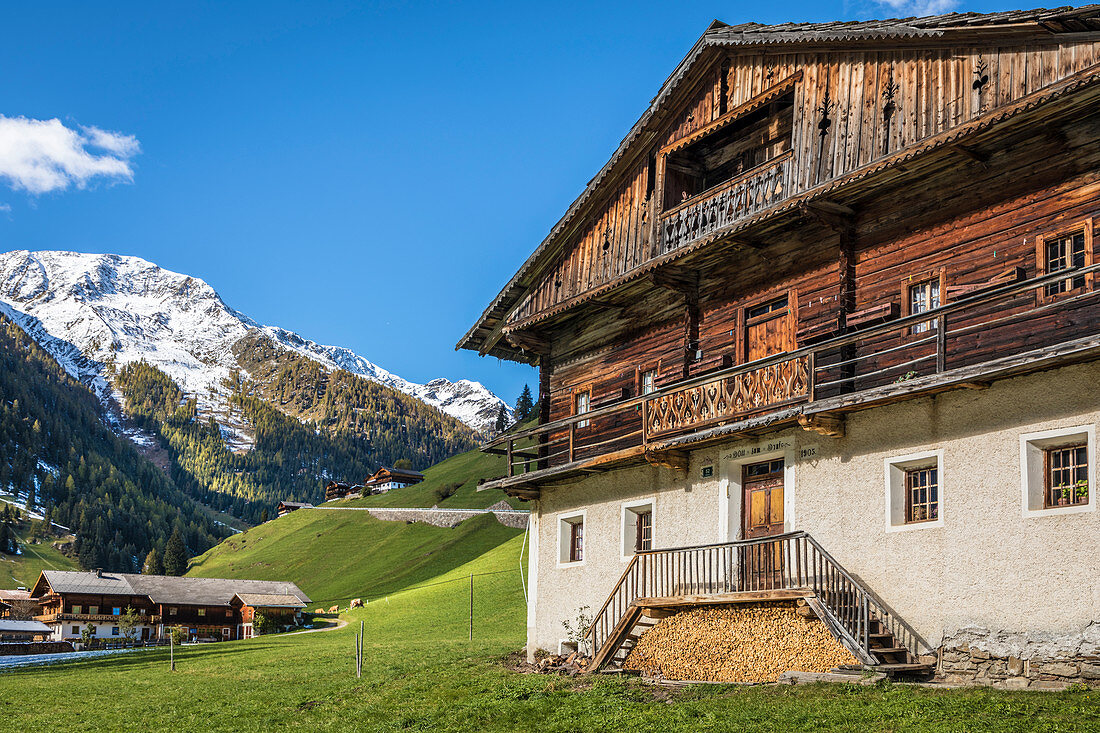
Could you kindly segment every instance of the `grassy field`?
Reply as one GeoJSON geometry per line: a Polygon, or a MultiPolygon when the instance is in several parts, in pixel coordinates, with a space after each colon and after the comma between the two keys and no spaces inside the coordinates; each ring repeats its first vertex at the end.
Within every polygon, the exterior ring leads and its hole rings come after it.
{"type": "Polygon", "coordinates": [[[26,541],[27,529],[17,531],[24,554],[20,556],[0,555],[0,588],[8,589],[23,586],[31,588],[42,570],[74,570],[79,568],[75,561],[66,557],[52,547],[50,541],[35,545],[26,541]]]}
{"type": "Polygon", "coordinates": [[[525,604],[516,566],[522,538],[514,537],[410,590],[395,592],[345,616],[350,626],[333,631],[182,648],[177,655],[177,672],[168,672],[167,651],[155,650],[49,668],[28,669],[0,675],[0,729],[88,731],[207,731],[292,729],[306,731],[602,731],[872,731],[1100,731],[1100,703],[1095,692],[1023,693],[983,690],[931,690],[899,686],[820,685],[792,687],[701,686],[673,691],[606,677],[572,679],[512,672],[501,661],[522,646],[525,604]],[[366,630],[363,679],[354,677],[353,634],[363,620],[366,630]],[[470,574],[475,574],[474,641],[468,640],[470,574]]]}
{"type": "MultiPolygon", "coordinates": [[[[450,529],[421,524],[377,520],[364,511],[334,511],[323,509],[300,510],[233,536],[192,561],[188,575],[207,577],[238,577],[260,579],[287,579],[296,582],[320,606],[357,597],[375,597],[437,578],[519,538],[522,531],[501,526],[492,515],[481,516],[450,529]]],[[[509,568],[517,568],[519,560],[517,546],[509,568]]]]}

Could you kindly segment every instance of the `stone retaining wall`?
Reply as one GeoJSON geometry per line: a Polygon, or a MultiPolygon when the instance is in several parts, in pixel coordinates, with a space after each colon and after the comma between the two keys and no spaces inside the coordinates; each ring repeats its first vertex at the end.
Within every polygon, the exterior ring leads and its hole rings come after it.
{"type": "Polygon", "coordinates": [[[73,645],[67,641],[46,642],[8,642],[0,643],[0,656],[19,655],[38,655],[70,652],[74,651],[73,645]]]}
{"type": "Polygon", "coordinates": [[[974,629],[965,629],[945,640],[938,653],[938,674],[945,682],[1022,689],[1061,689],[1077,682],[1100,688],[1100,622],[1095,622],[1078,634],[1068,634],[1039,636],[974,629]]]}
{"type": "Polygon", "coordinates": [[[524,511],[508,510],[454,510],[450,509],[380,508],[368,508],[367,511],[376,518],[387,521],[422,522],[441,527],[453,528],[463,521],[491,512],[502,525],[522,530],[527,524],[529,513],[524,511]]]}

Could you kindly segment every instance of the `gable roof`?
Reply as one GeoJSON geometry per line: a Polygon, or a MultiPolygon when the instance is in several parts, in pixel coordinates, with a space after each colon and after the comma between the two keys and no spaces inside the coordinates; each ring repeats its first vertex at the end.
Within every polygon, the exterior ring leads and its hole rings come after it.
{"type": "Polygon", "coordinates": [[[245,605],[255,607],[272,607],[303,608],[307,604],[294,595],[278,594],[248,593],[237,593],[234,598],[241,601],[245,605]]]}
{"type": "Polygon", "coordinates": [[[368,485],[376,481],[376,477],[381,477],[382,474],[387,474],[392,478],[407,478],[419,480],[424,480],[424,474],[420,472],[410,469],[399,469],[383,466],[364,482],[368,485]]]}
{"type": "Polygon", "coordinates": [[[1100,3],[1075,8],[1067,6],[1052,9],[1019,10],[993,13],[957,13],[897,19],[766,25],[752,22],[733,25],[714,20],[664,83],[646,110],[623,139],[609,160],[589,182],[582,192],[458,343],[455,348],[477,350],[482,354],[522,362],[530,362],[506,343],[500,344],[500,329],[512,311],[521,304],[529,289],[537,286],[544,267],[552,263],[565,243],[558,240],[568,226],[592,199],[594,194],[638,140],[647,135],[646,143],[651,142],[656,132],[647,129],[656,114],[687,77],[697,61],[711,48],[747,46],[776,46],[800,44],[854,44],[885,40],[944,38],[968,31],[988,33],[998,30],[1027,30],[1052,33],[1100,31],[1100,3]]]}
{"type": "Polygon", "coordinates": [[[100,576],[93,571],[62,571],[46,570],[41,576],[55,593],[87,593],[103,595],[145,595],[154,603],[173,603],[183,605],[221,605],[228,606],[233,597],[240,592],[292,596],[307,603],[311,600],[294,583],[283,581],[273,581],[185,577],[104,572],[100,576]]]}

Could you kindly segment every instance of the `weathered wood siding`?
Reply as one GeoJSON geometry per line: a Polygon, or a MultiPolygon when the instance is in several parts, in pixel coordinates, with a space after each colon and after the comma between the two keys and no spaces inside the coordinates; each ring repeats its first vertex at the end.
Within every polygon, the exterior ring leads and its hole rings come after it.
{"type": "Polygon", "coordinates": [[[662,253],[654,195],[656,167],[652,160],[657,150],[695,132],[796,73],[803,75],[796,85],[791,157],[787,159],[779,179],[770,178],[760,185],[768,193],[748,191],[757,201],[752,213],[1006,105],[1098,63],[1097,43],[1086,41],[1066,41],[1054,36],[1040,44],[1010,47],[952,47],[892,50],[815,51],[733,55],[707,64],[652,146],[629,170],[612,178],[594,214],[580,224],[560,261],[510,317],[511,324],[526,321],[635,270],[662,253]]]}

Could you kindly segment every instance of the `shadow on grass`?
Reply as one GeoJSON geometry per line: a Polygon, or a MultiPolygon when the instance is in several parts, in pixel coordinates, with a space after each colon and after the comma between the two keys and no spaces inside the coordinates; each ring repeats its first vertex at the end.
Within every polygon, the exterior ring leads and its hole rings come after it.
{"type": "MultiPolygon", "coordinates": [[[[162,663],[167,667],[170,662],[170,652],[168,648],[161,647],[149,650],[138,650],[111,655],[105,655],[87,659],[75,659],[57,663],[16,668],[6,673],[15,675],[46,671],[59,671],[78,668],[82,670],[97,669],[109,669],[113,671],[121,671],[136,667],[147,667],[151,664],[162,663]]],[[[200,661],[205,663],[209,660],[234,656],[243,652],[260,651],[273,647],[270,642],[252,642],[245,644],[224,643],[199,647],[187,646],[176,649],[175,658],[177,665],[200,661]]]]}

